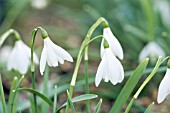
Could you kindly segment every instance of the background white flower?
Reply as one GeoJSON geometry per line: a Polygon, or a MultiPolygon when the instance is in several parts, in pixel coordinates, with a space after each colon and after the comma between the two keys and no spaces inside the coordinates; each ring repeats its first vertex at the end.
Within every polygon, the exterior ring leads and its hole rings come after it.
{"type": "Polygon", "coordinates": [[[104,48],[103,58],[102,56],[102,61],[101,61],[97,70],[95,81],[95,85],[98,86],[102,79],[103,78],[105,82],[108,82],[110,80],[113,85],[116,85],[118,83],[122,82],[122,81],[124,78],[124,72],[123,67],[120,62],[113,54],[110,48],[106,48],[105,50],[104,48]]]}
{"type": "Polygon", "coordinates": [[[147,44],[142,50],[139,55],[139,61],[142,61],[143,59],[149,57],[147,56],[152,57],[156,57],[160,56],[165,57],[165,54],[163,49],[155,42],[151,42],[147,44]]]}
{"type": "Polygon", "coordinates": [[[48,0],[31,0],[31,6],[38,9],[45,9],[43,8],[47,7],[48,3],[48,0]]]}
{"type": "MultiPolygon", "coordinates": [[[[12,51],[9,56],[9,58],[7,64],[7,68],[8,70],[12,70],[13,69],[18,71],[22,74],[26,74],[27,71],[29,67],[31,60],[30,61],[31,55],[31,49],[25,44],[20,40],[16,41],[16,42],[13,49],[12,50],[12,51]]],[[[34,52],[34,60],[35,64],[38,64],[38,58],[34,52]]]]}
{"type": "Polygon", "coordinates": [[[168,68],[164,77],[159,86],[158,92],[158,96],[157,99],[158,103],[161,103],[170,93],[170,69],[168,68]]]}
{"type": "Polygon", "coordinates": [[[0,63],[3,64],[7,62],[8,60],[8,58],[12,49],[12,47],[10,46],[3,46],[0,50],[0,63]]]}
{"type": "MultiPolygon", "coordinates": [[[[106,39],[108,43],[110,48],[111,48],[113,55],[117,57],[122,60],[123,58],[123,50],[119,42],[115,37],[112,32],[110,28],[108,27],[109,28],[104,28],[103,33],[104,38],[106,39]]],[[[102,39],[101,52],[101,56],[103,56],[104,47],[103,46],[103,41],[102,39]]]]}
{"type": "Polygon", "coordinates": [[[41,55],[40,64],[40,72],[42,76],[45,69],[46,62],[47,62],[49,66],[53,66],[54,67],[58,66],[58,61],[61,65],[62,64],[64,63],[64,59],[65,60],[72,62],[73,62],[73,60],[69,53],[63,49],[52,42],[49,37],[48,37],[44,39],[44,47],[41,55]]]}

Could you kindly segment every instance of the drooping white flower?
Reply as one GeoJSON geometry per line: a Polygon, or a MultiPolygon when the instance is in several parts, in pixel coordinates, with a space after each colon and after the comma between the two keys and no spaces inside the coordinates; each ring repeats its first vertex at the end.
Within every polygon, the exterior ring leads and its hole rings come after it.
{"type": "Polygon", "coordinates": [[[170,69],[168,68],[167,67],[166,73],[164,77],[159,86],[158,93],[157,102],[159,103],[163,102],[166,97],[170,94],[170,69]]]}
{"type": "Polygon", "coordinates": [[[147,44],[142,50],[139,55],[139,61],[142,61],[143,59],[149,57],[147,56],[152,57],[156,57],[160,56],[165,57],[165,54],[162,48],[155,42],[151,42],[147,44]]]}
{"type": "Polygon", "coordinates": [[[31,0],[31,6],[38,9],[44,9],[48,4],[48,0],[31,0]]]}
{"type": "MultiPolygon", "coordinates": [[[[112,52],[114,56],[115,56],[122,60],[123,58],[123,50],[119,42],[115,36],[113,34],[110,28],[108,27],[106,28],[104,28],[103,31],[103,36],[107,41],[112,52]]],[[[101,56],[103,56],[104,48],[102,44],[101,49],[101,56]]],[[[103,45],[103,42],[102,43],[103,45]]]]}
{"type": "Polygon", "coordinates": [[[44,47],[41,55],[40,64],[40,72],[42,76],[45,68],[46,63],[50,66],[56,67],[57,65],[58,67],[58,61],[61,65],[62,64],[64,63],[64,59],[65,60],[72,62],[73,62],[73,60],[69,53],[63,49],[52,42],[49,37],[48,37],[44,39],[44,47]]]}
{"type": "MultiPolygon", "coordinates": [[[[9,56],[9,58],[7,64],[7,68],[8,70],[12,70],[13,69],[18,71],[22,74],[25,74],[27,71],[29,67],[31,60],[30,62],[31,56],[31,49],[25,44],[20,40],[16,41],[16,42],[13,49],[12,50],[9,56]]],[[[38,58],[34,52],[34,63],[37,64],[39,63],[38,58]]]]}
{"type": "Polygon", "coordinates": [[[0,63],[3,64],[7,62],[8,61],[8,57],[12,49],[12,47],[10,46],[5,46],[1,48],[0,51],[0,63]]]}
{"type": "Polygon", "coordinates": [[[101,61],[97,70],[95,81],[95,86],[96,84],[97,88],[102,79],[103,78],[105,82],[108,82],[110,80],[113,85],[116,85],[118,83],[122,82],[122,81],[124,78],[124,72],[123,67],[120,62],[114,55],[111,49],[112,48],[107,48],[105,49],[104,49],[102,57],[102,61],[101,61]]]}

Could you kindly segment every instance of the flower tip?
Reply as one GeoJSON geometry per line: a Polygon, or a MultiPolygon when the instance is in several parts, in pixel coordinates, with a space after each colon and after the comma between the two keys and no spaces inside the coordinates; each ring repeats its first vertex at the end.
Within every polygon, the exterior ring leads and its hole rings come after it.
{"type": "Polygon", "coordinates": [[[99,95],[95,95],[96,99],[98,96],[99,95]]]}
{"type": "Polygon", "coordinates": [[[16,76],[15,75],[14,80],[17,80],[19,78],[16,76]]]}
{"type": "Polygon", "coordinates": [[[158,104],[162,103],[163,100],[162,100],[158,98],[157,100],[158,104]]]}
{"type": "Polygon", "coordinates": [[[100,101],[102,102],[103,101],[101,97],[100,101]]]}

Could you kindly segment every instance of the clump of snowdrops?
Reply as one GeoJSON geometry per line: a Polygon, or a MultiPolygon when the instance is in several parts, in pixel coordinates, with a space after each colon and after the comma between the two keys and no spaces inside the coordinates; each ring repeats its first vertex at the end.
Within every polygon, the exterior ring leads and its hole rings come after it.
{"type": "MultiPolygon", "coordinates": [[[[96,71],[95,82],[95,86],[99,87],[100,82],[110,82],[114,85],[112,87],[117,84],[119,85],[124,79],[126,73],[121,63],[124,57],[122,46],[112,32],[108,22],[102,16],[92,25],[84,39],[81,45],[77,58],[73,61],[73,59],[69,53],[61,47],[52,42],[47,32],[41,27],[37,27],[32,31],[31,38],[30,47],[25,44],[22,40],[20,35],[15,29],[11,29],[2,34],[0,38],[0,49],[9,35],[14,34],[15,42],[14,46],[9,56],[7,61],[6,66],[9,71],[14,70],[23,75],[19,78],[14,76],[10,92],[8,102],[5,101],[4,92],[1,77],[0,80],[0,97],[2,104],[3,108],[2,113],[11,113],[22,112],[22,109],[16,108],[17,103],[16,98],[21,98],[17,96],[18,92],[23,91],[31,93],[33,95],[30,99],[31,106],[30,111],[33,113],[40,113],[39,103],[37,97],[41,98],[49,107],[46,108],[47,112],[59,113],[63,108],[66,113],[72,112],[75,113],[76,111],[74,105],[74,103],[81,101],[86,101],[86,112],[89,113],[93,112],[98,113],[100,109],[102,102],[102,97],[99,101],[93,111],[91,111],[90,106],[90,99],[98,98],[98,95],[89,93],[89,89],[88,60],[89,43],[90,45],[95,40],[102,39],[101,44],[100,51],[101,61],[96,71]],[[57,83],[54,88],[54,101],[50,98],[44,93],[39,92],[36,88],[35,76],[35,70],[38,70],[35,65],[39,68],[41,75],[48,77],[49,76],[48,71],[48,67],[56,67],[65,62],[65,61],[70,62],[75,62],[75,66],[72,77],[70,81],[70,86],[65,92],[67,95],[67,101],[60,106],[57,105],[57,93],[58,95],[57,83]],[[74,97],[73,98],[74,88],[76,85],[76,81],[78,74],[79,68],[83,58],[84,58],[85,74],[85,85],[84,94],[74,97]],[[34,43],[36,38],[37,32],[41,33],[42,40],[44,41],[44,46],[39,60],[34,50],[34,43]],[[26,88],[28,87],[21,88],[20,85],[25,75],[29,71],[31,71],[32,88],[26,88]],[[93,33],[101,24],[103,29],[103,34],[93,37],[92,36],[93,33]]],[[[146,46],[142,51],[140,59],[140,63],[134,71],[132,72],[123,88],[121,90],[116,100],[113,104],[111,110],[110,108],[110,113],[120,113],[123,107],[127,102],[143,74],[144,74],[150,58],[142,58],[144,57],[148,57],[148,55],[154,55],[147,52],[145,56],[146,46]]],[[[167,62],[167,68],[165,76],[161,82],[159,86],[157,101],[159,104],[163,101],[170,92],[170,64],[169,57],[163,57],[159,56],[155,66],[148,76],[143,82],[133,96],[130,102],[124,112],[128,113],[136,99],[137,99],[143,89],[152,78],[158,70],[160,66],[163,62],[167,62]]],[[[146,110],[147,113],[151,110],[154,105],[154,101],[146,110]]],[[[46,81],[46,85],[48,88],[48,84],[46,81]]]]}

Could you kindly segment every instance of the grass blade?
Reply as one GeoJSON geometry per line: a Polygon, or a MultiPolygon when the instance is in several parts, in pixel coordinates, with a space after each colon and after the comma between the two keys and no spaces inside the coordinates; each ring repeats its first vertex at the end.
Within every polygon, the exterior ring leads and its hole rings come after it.
{"type": "Polygon", "coordinates": [[[143,60],[135,70],[128,80],[127,82],[121,91],[114,105],[110,111],[110,113],[120,113],[121,110],[124,104],[125,104],[133,90],[140,79],[144,71],[145,70],[149,60],[148,58],[147,58],[143,60]]]}
{"type": "Polygon", "coordinates": [[[97,105],[95,109],[94,113],[98,113],[100,109],[102,103],[102,99],[101,98],[97,105]]]}
{"type": "Polygon", "coordinates": [[[2,103],[3,109],[3,113],[7,113],[7,109],[5,99],[4,92],[2,84],[1,74],[0,76],[0,95],[2,103]]]}
{"type": "Polygon", "coordinates": [[[150,112],[154,105],[154,103],[153,101],[145,111],[144,113],[150,113],[150,112]]]}
{"type": "Polygon", "coordinates": [[[19,88],[18,91],[27,91],[28,92],[36,95],[42,99],[47,103],[49,104],[49,106],[53,107],[53,102],[49,99],[47,98],[49,97],[47,97],[43,94],[33,89],[29,88],[19,88]]]}
{"type": "MultiPolygon", "coordinates": [[[[98,96],[94,94],[86,94],[82,95],[75,97],[71,99],[72,103],[79,102],[85,100],[94,99],[92,98],[97,98],[98,96]]],[[[63,104],[58,110],[59,111],[60,110],[67,105],[67,102],[63,104]]]]}

